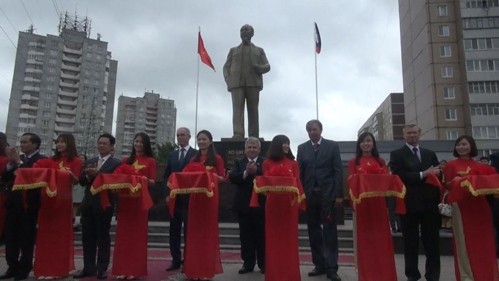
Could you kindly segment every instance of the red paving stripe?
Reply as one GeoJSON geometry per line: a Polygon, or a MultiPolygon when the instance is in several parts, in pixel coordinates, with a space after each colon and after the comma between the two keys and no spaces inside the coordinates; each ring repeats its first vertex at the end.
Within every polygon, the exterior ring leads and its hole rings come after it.
{"type": "MultiPolygon", "coordinates": [[[[165,262],[171,260],[169,249],[165,248],[148,248],[148,264],[153,263],[157,263],[165,265],[168,264],[165,262]]],[[[221,256],[222,262],[227,263],[242,263],[240,256],[240,252],[236,250],[221,250],[221,256]]],[[[353,254],[339,254],[339,265],[350,266],[354,264],[354,258],[353,254]]],[[[312,260],[310,252],[300,252],[300,263],[306,265],[312,264],[311,260],[312,260]]],[[[81,259],[83,255],[81,247],[75,247],[75,258],[81,259]]],[[[5,252],[5,248],[2,246],[0,249],[0,255],[4,256],[5,252]]]]}

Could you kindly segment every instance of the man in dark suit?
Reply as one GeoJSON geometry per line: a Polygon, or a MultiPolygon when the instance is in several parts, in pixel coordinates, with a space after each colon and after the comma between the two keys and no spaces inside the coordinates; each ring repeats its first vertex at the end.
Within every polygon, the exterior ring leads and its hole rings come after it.
{"type": "Polygon", "coordinates": [[[231,48],[223,68],[224,78],[226,82],[228,91],[230,91],[232,96],[233,122],[233,138],[243,138],[245,134],[244,123],[244,105],[247,104],[248,120],[248,136],[259,137],[259,118],[258,114],[259,93],[263,88],[263,83],[262,74],[269,72],[271,67],[270,66],[263,49],[250,42],[254,34],[254,28],[250,25],[246,24],[240,28],[240,35],[242,42],[239,46],[231,48]]]}
{"type": "Polygon", "coordinates": [[[438,176],[441,172],[436,154],[430,150],[419,147],[419,141],[421,130],[416,124],[408,124],[403,128],[403,133],[406,144],[402,147],[391,152],[390,157],[390,166],[392,173],[398,175],[406,186],[407,192],[405,198],[407,213],[401,216],[401,224],[404,243],[405,274],[409,281],[415,281],[420,279],[421,275],[418,269],[418,257],[420,233],[426,256],[426,269],[425,278],[429,281],[439,281],[440,273],[439,232],[441,224],[441,217],[438,210],[439,198],[439,189],[426,183],[425,181],[428,175],[433,174],[438,176]]]}
{"type": "Polygon", "coordinates": [[[15,172],[17,168],[29,168],[38,160],[45,157],[39,153],[39,148],[41,144],[41,140],[38,135],[31,133],[26,133],[21,136],[20,143],[20,148],[23,156],[19,155],[16,148],[8,148],[8,154],[7,156],[9,160],[3,180],[6,184],[7,189],[5,231],[5,256],[8,267],[7,271],[0,277],[0,279],[9,279],[14,277],[14,280],[22,280],[27,279],[32,268],[33,264],[33,253],[35,241],[38,213],[40,206],[40,193],[39,189],[28,190],[24,191],[12,191],[12,187],[15,179],[15,172]]]}
{"type": "MultiPolygon", "coordinates": [[[[166,270],[169,271],[179,269],[182,263],[181,244],[182,222],[184,225],[184,237],[186,237],[185,233],[187,221],[188,199],[189,199],[188,195],[180,195],[176,196],[174,213],[170,221],[169,237],[170,251],[173,260],[166,270]]],[[[170,175],[174,172],[180,172],[196,154],[198,152],[188,144],[191,137],[190,129],[183,127],[177,129],[177,141],[179,148],[170,154],[167,160],[166,168],[164,174],[164,182],[167,183],[170,175]]],[[[167,204],[169,197],[169,189],[167,185],[167,204]]]]}
{"type": "Polygon", "coordinates": [[[229,179],[231,183],[237,186],[234,198],[233,209],[237,214],[239,222],[239,232],[241,244],[241,257],[243,261],[243,266],[237,273],[244,274],[253,271],[256,263],[263,274],[265,269],[265,197],[259,194],[259,207],[249,207],[253,189],[253,182],[256,176],[263,174],[262,166],[264,158],[260,156],[261,144],[258,138],[250,137],[245,141],[245,148],[244,152],[246,157],[237,161],[230,173],[229,179]]]}
{"type": "Polygon", "coordinates": [[[91,195],[90,188],[96,176],[101,173],[111,173],[121,164],[120,160],[112,157],[116,140],[110,133],[105,133],[99,136],[97,144],[97,148],[99,156],[86,161],[80,179],[80,185],[85,187],[84,197],[82,201],[80,209],[81,213],[82,237],[84,265],[83,269],[73,276],[77,279],[95,276],[100,280],[107,279],[107,271],[110,260],[110,226],[115,203],[115,198],[110,192],[108,193],[110,206],[104,209],[101,204],[100,199],[100,195],[91,195]]]}
{"type": "Polygon", "coordinates": [[[335,209],[341,207],[343,196],[342,173],[342,164],[338,145],[336,142],[322,138],[321,134],[323,129],[322,124],[319,120],[310,120],[306,125],[306,129],[308,133],[310,140],[298,146],[297,159],[300,169],[300,176],[307,200],[307,207],[306,212],[308,233],[312,254],[312,261],[316,267],[307,275],[315,276],[326,274],[329,279],[336,281],[341,280],[337,273],[338,269],[338,244],[337,225],[335,213],[335,209]]]}

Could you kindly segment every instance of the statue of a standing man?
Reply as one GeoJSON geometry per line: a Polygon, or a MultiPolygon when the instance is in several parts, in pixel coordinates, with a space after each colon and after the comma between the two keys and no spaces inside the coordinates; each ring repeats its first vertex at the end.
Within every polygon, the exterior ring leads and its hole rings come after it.
{"type": "Polygon", "coordinates": [[[254,45],[251,41],[254,34],[254,28],[247,24],[240,28],[240,36],[243,42],[238,46],[230,49],[223,71],[225,80],[229,91],[231,92],[233,109],[233,138],[244,138],[245,133],[244,124],[244,110],[245,102],[247,103],[248,121],[248,136],[259,138],[259,116],[258,111],[259,97],[259,93],[263,88],[262,74],[270,71],[270,66],[263,49],[254,45]]]}

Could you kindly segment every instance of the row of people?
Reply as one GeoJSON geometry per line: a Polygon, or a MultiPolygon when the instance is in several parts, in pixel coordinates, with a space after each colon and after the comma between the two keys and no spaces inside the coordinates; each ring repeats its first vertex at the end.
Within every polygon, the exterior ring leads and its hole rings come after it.
{"type": "Polygon", "coordinates": [[[147,186],[141,189],[140,197],[131,195],[130,191],[122,190],[118,192],[102,192],[103,196],[93,196],[90,191],[93,181],[98,174],[111,173],[121,165],[130,167],[136,174],[147,178],[150,183],[154,182],[156,169],[149,137],[144,133],[140,133],[135,136],[131,156],[122,161],[112,157],[115,138],[106,132],[99,137],[97,147],[100,156],[83,163],[77,155],[74,137],[70,134],[62,134],[57,137],[55,153],[49,159],[38,152],[42,140],[35,134],[26,132],[20,139],[21,156],[15,148],[6,148],[6,155],[1,157],[4,169],[2,179],[5,189],[5,244],[8,269],[0,278],[7,279],[23,280],[28,278],[29,273],[33,269],[35,277],[42,279],[51,279],[65,277],[74,269],[72,198],[72,186],[78,182],[85,187],[85,193],[81,207],[82,237],[84,261],[84,269],[74,276],[78,278],[96,275],[98,279],[107,279],[107,268],[110,261],[110,237],[109,230],[115,202],[117,196],[120,202],[118,206],[118,222],[115,246],[116,255],[113,261],[113,273],[119,277],[131,279],[147,275],[147,208],[137,202],[141,198],[149,198],[147,186]],[[28,177],[27,182],[19,183],[16,178],[23,177],[21,172],[27,168],[39,168],[56,171],[55,187],[43,185],[46,174],[28,177]],[[102,204],[104,195],[107,199],[108,205],[102,204]],[[126,258],[131,254],[136,260],[126,258]],[[33,254],[36,258],[33,268],[33,254]],[[33,253],[35,242],[37,250],[33,253]]]}
{"type": "MultiPolygon", "coordinates": [[[[314,228],[324,224],[325,233],[319,233],[322,238],[333,231],[325,225],[331,222],[335,230],[334,208],[340,201],[339,191],[323,185],[327,178],[338,181],[333,168],[321,178],[317,175],[321,161],[337,159],[341,167],[337,143],[321,138],[322,124],[316,120],[311,120],[306,127],[311,140],[298,147],[298,162],[294,161],[287,136],[279,135],[272,140],[265,162],[258,156],[260,147],[259,139],[249,138],[245,145],[246,158],[238,162],[230,174],[230,180],[240,187],[238,193],[245,193],[239,212],[243,265],[240,274],[252,271],[256,262],[268,280],[300,280],[299,274],[297,221],[298,209],[305,209],[301,199],[307,197],[307,217],[310,239],[314,238],[314,228]],[[270,193],[265,198],[250,188],[248,182],[260,175],[293,177],[297,181],[298,195],[270,193]],[[249,204],[248,194],[256,198],[255,202],[249,204]],[[263,212],[263,204],[273,211],[263,212]],[[313,215],[318,213],[319,219],[315,222],[313,215]],[[263,214],[265,224],[259,226],[263,214]]],[[[406,212],[401,212],[402,230],[404,237],[405,271],[409,280],[418,280],[421,276],[417,267],[418,243],[421,234],[426,256],[426,280],[438,280],[440,269],[438,247],[440,220],[438,209],[440,191],[427,178],[442,173],[435,153],[419,146],[420,129],[415,125],[407,125],[404,129],[406,145],[390,154],[390,167],[393,174],[398,175],[406,187],[405,200],[406,212]]],[[[8,200],[16,198],[17,214],[7,211],[7,224],[6,235],[6,257],[9,267],[5,275],[20,280],[31,271],[32,242],[28,239],[14,242],[15,225],[29,229],[36,217],[28,212],[29,208],[51,199],[51,204],[39,210],[35,277],[65,277],[74,266],[71,228],[66,227],[71,220],[70,213],[63,210],[70,208],[70,187],[66,192],[60,186],[58,195],[52,198],[30,189],[9,194],[8,200]],[[49,234],[54,233],[54,227],[69,234],[62,239],[49,234]],[[54,260],[54,256],[60,258],[57,268],[52,265],[42,264],[44,260],[54,260]],[[30,214],[31,220],[15,221],[30,214]],[[9,253],[17,249],[15,261],[9,253]],[[20,244],[27,244],[26,250],[21,248],[20,244]],[[49,253],[52,259],[42,258],[49,253]],[[54,254],[53,247],[61,250],[54,254]],[[40,198],[30,200],[35,194],[40,198]]],[[[456,251],[456,279],[461,280],[494,280],[498,278],[490,211],[483,198],[460,194],[452,199],[457,210],[453,214],[459,226],[454,232],[456,251]],[[492,250],[483,263],[482,249],[492,250]],[[479,221],[474,218],[477,213],[481,214],[479,221]]],[[[90,195],[90,186],[98,173],[112,173],[122,162],[111,157],[115,137],[105,134],[99,137],[98,148],[100,156],[87,162],[79,180],[87,189],[82,205],[84,269],[74,277],[81,278],[94,275],[105,280],[109,257],[109,227],[114,202],[113,193],[106,194],[112,204],[103,210],[101,197],[90,195]],[[95,263],[97,248],[99,253],[95,263]]],[[[214,200],[207,200],[206,196],[190,194],[187,200],[195,203],[182,205],[179,197],[173,213],[173,221],[177,212],[188,217],[184,271],[188,278],[211,278],[222,271],[218,246],[218,186],[214,185],[214,200]]],[[[359,280],[396,280],[395,267],[393,260],[393,249],[384,199],[367,197],[355,210],[356,218],[374,216],[373,223],[357,223],[356,239],[359,280]]],[[[147,276],[147,210],[136,202],[127,202],[126,206],[137,206],[137,210],[128,211],[118,207],[118,220],[116,250],[137,253],[133,261],[115,256],[112,274],[129,279],[147,276]],[[134,228],[127,228],[127,222],[134,222],[134,228]]],[[[8,150],[4,180],[16,176],[8,174],[18,167],[26,167],[32,161],[31,166],[57,169],[65,172],[69,183],[76,182],[82,163],[76,155],[74,140],[70,134],[58,136],[55,155],[49,159],[34,161],[40,143],[34,134],[25,134],[21,139],[21,150],[28,157],[22,160],[14,149],[8,150]]],[[[175,173],[171,161],[186,166],[183,171],[207,171],[213,174],[217,183],[223,180],[224,168],[222,158],[215,153],[212,135],[204,129],[195,136],[200,150],[193,159],[185,158],[190,149],[182,151],[183,146],[170,157],[168,167],[175,173]]],[[[476,171],[484,173],[484,168],[471,159],[478,153],[472,137],[462,136],[456,142],[454,153],[458,160],[450,161],[444,171],[450,190],[460,178],[476,171]]],[[[350,175],[361,173],[387,174],[388,170],[384,162],[378,155],[374,135],[366,133],[359,136],[355,158],[349,162],[350,175]]],[[[123,162],[153,182],[155,165],[147,134],[136,134],[132,155],[123,162]]],[[[310,276],[326,273],[331,280],[340,280],[337,274],[337,248],[335,265],[333,252],[328,258],[330,247],[314,258],[314,246],[311,242],[315,267],[310,276]]],[[[188,144],[190,134],[186,128],[180,128],[177,132],[178,143],[188,144]]],[[[120,203],[138,198],[120,190],[118,194],[120,203]]],[[[180,266],[182,259],[176,259],[172,252],[172,266],[180,266]]],[[[336,161],[328,161],[327,166],[334,167],[336,161]]],[[[148,196],[146,188],[140,196],[148,196]]],[[[365,219],[358,222],[370,222],[365,219]]]]}

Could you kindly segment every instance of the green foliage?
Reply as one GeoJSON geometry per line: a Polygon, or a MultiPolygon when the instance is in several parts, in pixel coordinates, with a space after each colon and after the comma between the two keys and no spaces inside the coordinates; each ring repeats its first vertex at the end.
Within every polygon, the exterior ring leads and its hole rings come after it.
{"type": "Polygon", "coordinates": [[[168,157],[178,146],[177,144],[174,144],[170,142],[166,142],[162,144],[157,144],[155,155],[156,163],[159,164],[165,165],[168,157]]]}

